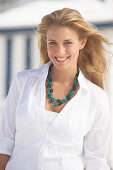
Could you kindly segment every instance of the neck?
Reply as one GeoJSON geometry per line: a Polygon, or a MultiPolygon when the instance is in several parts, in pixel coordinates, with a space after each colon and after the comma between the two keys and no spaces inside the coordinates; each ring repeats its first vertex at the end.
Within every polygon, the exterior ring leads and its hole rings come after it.
{"type": "Polygon", "coordinates": [[[54,68],[54,64],[51,72],[52,80],[54,82],[65,84],[63,83],[71,82],[69,83],[73,82],[74,79],[77,72],[77,66],[74,67],[66,70],[58,70],[55,66],[54,68]]]}

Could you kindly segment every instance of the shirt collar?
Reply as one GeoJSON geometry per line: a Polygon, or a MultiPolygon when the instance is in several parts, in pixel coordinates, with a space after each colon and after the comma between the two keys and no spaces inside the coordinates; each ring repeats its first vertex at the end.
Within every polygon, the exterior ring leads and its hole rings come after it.
{"type": "MultiPolygon", "coordinates": [[[[39,77],[40,76],[44,74],[42,73],[46,73],[44,75],[44,78],[46,76],[47,77],[49,66],[50,66],[52,62],[50,60],[49,62],[43,65],[38,69],[31,70],[31,76],[35,77],[39,77]]],[[[85,89],[87,89],[87,79],[82,72],[80,68],[79,69],[80,72],[79,73],[78,79],[80,86],[81,87],[85,89]]]]}
{"type": "Polygon", "coordinates": [[[80,68],[79,67],[80,72],[79,73],[78,79],[80,86],[81,87],[87,90],[87,79],[84,75],[80,68]]]}

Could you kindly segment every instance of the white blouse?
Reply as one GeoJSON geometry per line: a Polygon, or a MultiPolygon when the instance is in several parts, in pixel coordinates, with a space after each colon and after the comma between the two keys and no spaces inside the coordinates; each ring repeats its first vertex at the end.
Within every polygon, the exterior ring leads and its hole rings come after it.
{"type": "Polygon", "coordinates": [[[106,160],[109,148],[110,130],[110,122],[109,105],[108,98],[106,92],[91,82],[85,77],[81,71],[80,72],[78,79],[80,86],[80,88],[77,93],[64,107],[59,114],[55,114],[50,117],[48,122],[49,112],[45,110],[45,98],[46,94],[45,83],[48,71],[49,66],[51,62],[47,63],[38,69],[30,70],[23,71],[18,73],[13,81],[7,97],[0,125],[0,153],[7,154],[11,156],[8,162],[5,170],[74,170],[83,170],[85,166],[86,170],[110,170],[106,160]]]}
{"type": "Polygon", "coordinates": [[[58,113],[51,111],[45,110],[45,119],[46,131],[52,123],[58,115],[60,113],[58,113]]]}

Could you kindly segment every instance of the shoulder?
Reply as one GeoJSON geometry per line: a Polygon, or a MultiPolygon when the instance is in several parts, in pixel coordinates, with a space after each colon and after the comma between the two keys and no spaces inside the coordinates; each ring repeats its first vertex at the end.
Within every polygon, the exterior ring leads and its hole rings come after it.
{"type": "Polygon", "coordinates": [[[20,79],[18,80],[22,79],[26,79],[32,77],[38,77],[42,74],[41,73],[45,72],[45,71],[48,67],[49,63],[45,63],[47,64],[44,64],[38,68],[37,69],[33,69],[25,70],[21,71],[16,74],[17,79],[20,79]]]}
{"type": "Polygon", "coordinates": [[[87,84],[88,90],[91,96],[97,104],[102,105],[100,106],[104,106],[104,105],[109,103],[108,95],[106,91],[101,88],[87,79],[87,84]]]}
{"type": "Polygon", "coordinates": [[[41,76],[43,72],[44,74],[49,66],[49,63],[45,63],[47,64],[44,64],[38,68],[36,69],[34,69],[24,70],[17,73],[14,79],[14,81],[17,85],[19,89],[22,87],[25,82],[29,81],[29,83],[33,81],[35,79],[41,76]]]}

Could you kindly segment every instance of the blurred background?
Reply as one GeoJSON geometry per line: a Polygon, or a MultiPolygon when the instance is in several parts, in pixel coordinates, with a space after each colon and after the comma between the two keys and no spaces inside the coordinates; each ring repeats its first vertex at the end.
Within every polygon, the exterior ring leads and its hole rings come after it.
{"type": "MultiPolygon", "coordinates": [[[[4,104],[5,100],[9,90],[12,80],[18,71],[37,68],[40,66],[40,57],[38,49],[37,33],[36,32],[37,26],[43,16],[55,10],[60,9],[66,7],[77,9],[87,21],[95,25],[100,33],[101,33],[113,43],[113,0],[0,0],[0,112],[1,114],[4,104]]],[[[110,102],[111,124],[111,134],[110,147],[108,157],[108,163],[112,170],[113,170],[113,75],[113,59],[112,59],[109,66],[108,84],[107,85],[106,91],[108,94],[110,102]]],[[[107,49],[113,52],[113,45],[107,49]]]]}

